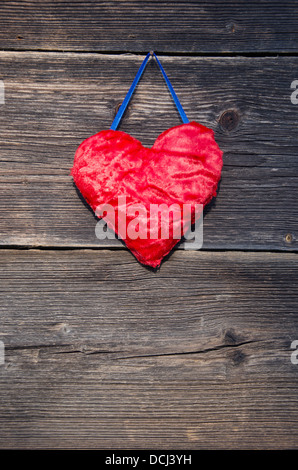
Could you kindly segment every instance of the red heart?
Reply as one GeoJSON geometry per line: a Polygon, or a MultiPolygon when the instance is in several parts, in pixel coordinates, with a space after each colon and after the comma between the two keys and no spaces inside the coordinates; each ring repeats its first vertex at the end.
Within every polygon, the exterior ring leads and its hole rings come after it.
{"type": "MultiPolygon", "coordinates": [[[[195,203],[205,205],[215,196],[222,169],[222,152],[215,141],[213,130],[195,122],[192,122],[168,129],[157,138],[152,148],[146,148],[136,139],[121,131],[104,130],[84,140],[77,149],[71,174],[78,189],[95,212],[99,205],[110,204],[116,211],[115,223],[110,221],[109,225],[119,234],[118,215],[120,211],[118,205],[119,197],[126,197],[126,228],[136,216],[128,213],[127,208],[135,204],[145,207],[146,214],[139,213],[139,221],[147,215],[145,222],[149,228],[150,212],[150,204],[166,204],[170,206],[177,203],[181,208],[183,204],[191,204],[193,224],[195,203]]],[[[171,230],[169,239],[162,238],[159,231],[158,238],[151,239],[148,231],[148,237],[132,239],[120,233],[127,246],[141,263],[155,267],[159,266],[162,260],[178,242],[171,230]]],[[[170,222],[173,229],[173,218],[170,222]]]]}

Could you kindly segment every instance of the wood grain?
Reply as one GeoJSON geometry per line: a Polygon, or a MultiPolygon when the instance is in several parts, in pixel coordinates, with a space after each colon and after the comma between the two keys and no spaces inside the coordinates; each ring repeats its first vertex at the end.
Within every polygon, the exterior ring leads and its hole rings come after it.
{"type": "MultiPolygon", "coordinates": [[[[110,246],[123,247],[118,241],[98,241],[95,236],[96,219],[80,198],[73,184],[70,172],[76,147],[87,137],[110,126],[117,107],[122,101],[142,60],[139,56],[128,55],[110,56],[95,54],[12,52],[1,52],[0,77],[5,83],[5,104],[0,107],[0,156],[1,160],[0,197],[3,216],[0,220],[0,243],[4,246],[82,246],[89,247],[110,246]]],[[[214,129],[216,140],[225,153],[223,170],[217,198],[206,208],[204,222],[204,249],[262,249],[297,250],[297,170],[296,107],[291,102],[291,85],[298,62],[297,58],[282,57],[270,58],[205,58],[162,57],[163,64],[190,120],[196,120],[214,129]],[[270,77],[274,77],[274,87],[270,83],[270,77]]],[[[179,117],[157,66],[152,62],[148,66],[119,129],[130,133],[147,145],[152,145],[158,134],[169,127],[180,124],[179,117]]]]}
{"type": "Polygon", "coordinates": [[[296,322],[298,258],[290,253],[245,253],[175,252],[157,273],[144,268],[127,252],[83,250],[2,250],[0,262],[0,301],[1,323],[0,339],[5,343],[5,364],[0,367],[1,424],[0,448],[83,448],[142,449],[201,449],[297,448],[298,436],[297,394],[298,366],[291,363],[291,342],[297,338],[298,326],[296,322]]]}
{"type": "MultiPolygon", "coordinates": [[[[0,449],[130,449],[182,450],[211,449],[298,449],[298,365],[291,362],[292,342],[298,340],[297,175],[297,105],[291,104],[291,82],[297,79],[298,1],[290,1],[159,1],[4,0],[0,2],[0,77],[5,89],[5,103],[0,102],[0,340],[4,343],[5,361],[0,363],[0,449]],[[205,209],[203,251],[174,250],[156,271],[140,265],[118,240],[101,242],[95,238],[96,219],[76,190],[69,174],[76,148],[84,138],[109,127],[147,51],[156,50],[189,118],[211,127],[224,154],[224,165],[217,198],[205,209]]],[[[181,122],[158,68],[150,62],[119,128],[150,146],[162,131],[181,122]]]]}
{"type": "Polygon", "coordinates": [[[298,45],[297,27],[298,9],[297,1],[287,1],[281,2],[264,0],[257,2],[215,0],[211,2],[191,0],[184,1],[128,1],[124,0],[110,1],[29,1],[1,1],[0,6],[0,49],[113,52],[147,52],[152,49],[160,53],[186,53],[190,54],[213,53],[233,53],[296,52],[298,45]]]}

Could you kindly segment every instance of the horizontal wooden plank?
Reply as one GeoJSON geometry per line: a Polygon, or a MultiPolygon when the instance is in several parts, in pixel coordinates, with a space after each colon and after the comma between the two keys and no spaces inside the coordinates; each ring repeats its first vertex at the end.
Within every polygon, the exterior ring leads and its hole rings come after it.
{"type": "Polygon", "coordinates": [[[65,250],[2,250],[0,261],[0,306],[1,320],[0,339],[5,344],[5,362],[0,367],[0,448],[26,448],[211,449],[273,449],[298,448],[298,399],[297,392],[298,366],[291,362],[291,342],[298,339],[297,308],[298,257],[292,253],[176,252],[154,273],[138,264],[131,254],[123,251],[65,250]]]}
{"type": "MultiPolygon", "coordinates": [[[[81,141],[100,130],[108,128],[133,79],[142,59],[131,55],[109,56],[93,54],[14,52],[1,52],[0,57],[0,75],[5,87],[5,104],[0,105],[0,201],[1,207],[0,230],[0,244],[4,246],[82,246],[89,247],[110,246],[123,247],[119,241],[99,241],[95,235],[96,219],[81,199],[73,184],[70,172],[75,151],[81,141]]],[[[163,57],[162,62],[190,120],[195,120],[214,129],[216,140],[224,152],[224,165],[217,198],[206,208],[204,220],[204,249],[264,249],[297,250],[297,218],[298,214],[297,181],[297,109],[290,99],[292,91],[290,87],[298,62],[298,58],[203,58],[163,57]],[[274,77],[274,87],[270,83],[269,77],[274,77]]],[[[158,133],[181,122],[156,63],[150,62],[119,128],[142,140],[144,145],[152,145],[158,133]]]]}
{"type": "Polygon", "coordinates": [[[286,1],[281,4],[275,0],[264,0],[257,2],[215,0],[211,2],[193,0],[189,1],[128,1],[124,0],[110,1],[32,1],[1,1],[0,6],[1,29],[0,34],[0,48],[24,50],[94,51],[103,52],[111,51],[142,52],[154,49],[161,53],[193,53],[286,52],[296,52],[298,44],[297,28],[298,8],[297,1],[286,1]]]}

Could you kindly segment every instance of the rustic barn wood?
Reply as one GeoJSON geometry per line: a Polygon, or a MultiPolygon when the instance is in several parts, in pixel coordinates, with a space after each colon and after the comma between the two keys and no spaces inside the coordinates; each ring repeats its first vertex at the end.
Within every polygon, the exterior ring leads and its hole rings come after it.
{"type": "Polygon", "coordinates": [[[145,1],[129,1],[125,0],[107,1],[32,1],[1,1],[0,6],[1,27],[0,34],[0,48],[23,50],[89,51],[108,52],[147,52],[152,48],[161,53],[187,53],[191,54],[212,53],[232,53],[297,52],[298,43],[297,32],[298,5],[296,1],[287,1],[265,0],[257,1],[213,0],[212,2],[192,0],[164,1],[157,0],[145,1]]]}
{"type": "MultiPolygon", "coordinates": [[[[297,106],[291,98],[293,81],[298,80],[298,2],[216,0],[212,2],[198,1],[14,1],[0,1],[0,89],[6,96],[0,96],[0,449],[98,449],[119,450],[158,449],[171,451],[177,449],[298,449],[298,387],[297,196],[297,106]],[[84,138],[109,127],[147,51],[156,50],[189,118],[211,127],[224,154],[224,165],[217,197],[204,211],[204,248],[198,251],[174,250],[156,271],[140,265],[119,240],[99,241],[95,236],[96,219],[75,189],[70,174],[75,149],[84,138]]],[[[151,60],[119,127],[150,146],[162,131],[181,122],[158,68],[151,60]]]]}
{"type": "Polygon", "coordinates": [[[296,446],[298,434],[297,366],[291,363],[291,342],[298,334],[296,317],[298,261],[291,253],[177,252],[156,273],[143,269],[128,252],[81,250],[3,250],[0,261],[1,289],[1,335],[6,345],[6,360],[1,369],[1,446],[45,448],[165,448],[283,448],[296,446]]]}
{"type": "MultiPolygon", "coordinates": [[[[2,159],[0,201],[6,215],[0,219],[0,240],[3,245],[60,246],[122,246],[119,241],[99,241],[95,236],[96,219],[81,200],[72,182],[70,171],[75,151],[80,142],[89,136],[110,126],[117,106],[123,99],[142,59],[133,55],[112,56],[90,54],[32,53],[2,52],[0,56],[0,74],[5,84],[6,101],[0,118],[1,124],[0,134],[2,159]]],[[[206,208],[204,222],[204,248],[229,249],[266,249],[297,250],[297,235],[298,199],[292,196],[297,184],[297,123],[295,106],[290,102],[293,70],[298,67],[298,58],[178,58],[164,57],[163,63],[189,118],[200,122],[214,129],[216,140],[224,151],[224,166],[217,199],[206,208]],[[275,75],[274,87],[270,86],[269,78],[275,75]]],[[[150,147],[158,135],[169,126],[180,124],[180,119],[158,68],[153,61],[148,66],[119,129],[130,133],[150,147]]]]}

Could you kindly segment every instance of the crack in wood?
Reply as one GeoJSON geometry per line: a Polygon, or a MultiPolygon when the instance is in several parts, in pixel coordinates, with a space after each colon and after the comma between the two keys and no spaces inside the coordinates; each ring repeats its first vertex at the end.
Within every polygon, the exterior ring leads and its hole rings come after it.
{"type": "Polygon", "coordinates": [[[20,350],[20,351],[24,350],[39,349],[56,348],[61,347],[67,347],[71,345],[67,344],[58,344],[60,345],[52,344],[39,344],[37,345],[27,345],[9,346],[5,346],[5,350],[8,351],[16,351],[20,350]]]}
{"type": "MultiPolygon", "coordinates": [[[[57,354],[61,355],[66,354],[82,354],[87,356],[92,355],[112,355],[127,352],[123,350],[114,350],[92,349],[84,345],[72,349],[60,350],[62,348],[70,348],[74,345],[68,344],[61,344],[57,345],[53,344],[41,344],[37,345],[31,345],[9,346],[5,347],[7,351],[14,351],[39,350],[49,350],[53,354],[57,354]],[[58,349],[56,352],[55,349],[58,349]]],[[[249,340],[247,341],[240,342],[233,344],[222,344],[214,347],[198,350],[175,352],[148,354],[135,354],[113,358],[113,360],[119,360],[139,358],[161,357],[172,356],[182,356],[200,354],[204,354],[225,349],[234,349],[249,344],[260,342],[260,340],[249,340]]]]}
{"type": "Polygon", "coordinates": [[[148,358],[153,357],[176,356],[183,356],[188,355],[205,354],[211,352],[217,351],[223,349],[234,349],[242,346],[248,344],[260,342],[262,340],[249,340],[251,341],[246,341],[240,342],[236,344],[224,344],[213,347],[200,350],[190,351],[175,352],[155,354],[134,355],[115,358],[115,359],[112,360],[119,360],[135,358],[148,358]]]}

